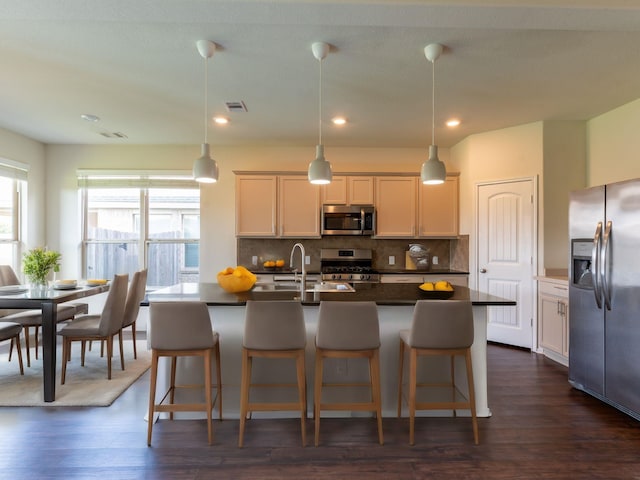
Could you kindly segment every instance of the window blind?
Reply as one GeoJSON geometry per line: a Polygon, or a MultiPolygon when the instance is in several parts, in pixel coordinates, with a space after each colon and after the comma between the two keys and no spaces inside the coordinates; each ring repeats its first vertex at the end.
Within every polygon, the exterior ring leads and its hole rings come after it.
{"type": "Polygon", "coordinates": [[[191,172],[179,171],[120,171],[98,170],[77,170],[78,186],[82,188],[176,188],[199,189],[199,185],[193,178],[191,172]]]}

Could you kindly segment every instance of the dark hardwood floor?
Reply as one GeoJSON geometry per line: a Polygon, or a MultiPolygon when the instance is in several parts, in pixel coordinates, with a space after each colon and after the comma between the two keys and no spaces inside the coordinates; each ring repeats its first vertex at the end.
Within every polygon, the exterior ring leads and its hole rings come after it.
{"type": "Polygon", "coordinates": [[[640,479],[640,422],[570,387],[567,382],[567,369],[539,355],[491,344],[488,349],[489,379],[489,401],[493,417],[480,419],[480,445],[474,446],[469,418],[421,418],[416,421],[416,446],[408,446],[408,423],[406,419],[384,418],[385,446],[378,446],[374,419],[322,419],[321,447],[313,447],[313,421],[308,421],[308,447],[301,448],[297,419],[248,421],[244,449],[237,448],[238,420],[216,421],[214,445],[207,446],[205,421],[160,421],[154,428],[153,447],[146,446],[146,424],[143,420],[148,394],[148,372],[109,408],[0,408],[0,479],[7,479],[302,479],[408,479],[640,479]]]}

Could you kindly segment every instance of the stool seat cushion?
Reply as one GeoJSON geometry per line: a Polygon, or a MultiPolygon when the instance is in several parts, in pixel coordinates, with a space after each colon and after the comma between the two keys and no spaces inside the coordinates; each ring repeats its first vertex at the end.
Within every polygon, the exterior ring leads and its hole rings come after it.
{"type": "Polygon", "coordinates": [[[452,349],[467,348],[471,346],[474,339],[472,302],[461,300],[419,300],[416,304],[414,309],[411,332],[405,341],[410,347],[428,349],[452,349]]]}
{"type": "Polygon", "coordinates": [[[244,348],[259,350],[292,350],[306,348],[306,333],[303,310],[300,302],[292,301],[250,301],[246,303],[245,326],[243,344],[244,348]]]}
{"type": "Polygon", "coordinates": [[[214,348],[218,341],[218,334],[213,332],[207,305],[201,302],[184,302],[179,305],[179,314],[176,310],[176,305],[169,302],[152,302],[154,316],[149,331],[151,348],[161,350],[186,350],[209,349],[214,348]],[[189,328],[185,328],[181,318],[189,318],[189,328]]]}
{"type": "Polygon", "coordinates": [[[357,302],[322,301],[320,305],[318,315],[319,319],[316,337],[316,346],[323,349],[338,350],[368,350],[380,347],[379,323],[376,303],[364,301],[357,302]]]}

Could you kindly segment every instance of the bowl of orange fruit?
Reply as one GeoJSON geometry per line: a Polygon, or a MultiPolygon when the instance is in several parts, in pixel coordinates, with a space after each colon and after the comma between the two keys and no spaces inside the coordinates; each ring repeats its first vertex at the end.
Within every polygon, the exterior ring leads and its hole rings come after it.
{"type": "Polygon", "coordinates": [[[284,267],[285,263],[284,259],[279,259],[275,260],[267,260],[263,262],[263,266],[266,270],[270,270],[281,269],[284,267]]]}
{"type": "Polygon", "coordinates": [[[257,281],[257,276],[242,266],[237,266],[236,268],[228,267],[220,271],[217,275],[218,284],[226,291],[232,293],[242,292],[250,290],[257,281]]]}

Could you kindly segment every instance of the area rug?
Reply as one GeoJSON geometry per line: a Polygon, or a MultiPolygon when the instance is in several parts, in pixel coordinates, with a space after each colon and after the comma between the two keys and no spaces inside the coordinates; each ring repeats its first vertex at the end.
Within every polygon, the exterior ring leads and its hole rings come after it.
{"type": "Polygon", "coordinates": [[[66,381],[64,385],[60,385],[61,357],[61,347],[57,350],[56,400],[53,402],[43,402],[42,357],[35,361],[33,347],[31,351],[31,367],[26,367],[26,355],[23,348],[24,376],[20,375],[18,360],[14,352],[11,362],[8,361],[8,353],[0,353],[0,406],[109,406],[151,366],[151,353],[147,349],[146,341],[137,341],[137,360],[133,360],[133,342],[125,339],[124,346],[125,370],[121,370],[119,354],[116,344],[112,366],[112,378],[108,381],[106,358],[100,356],[100,347],[94,342],[93,350],[87,351],[84,368],[80,364],[80,345],[75,343],[72,348],[72,360],[67,365],[66,381]]]}

